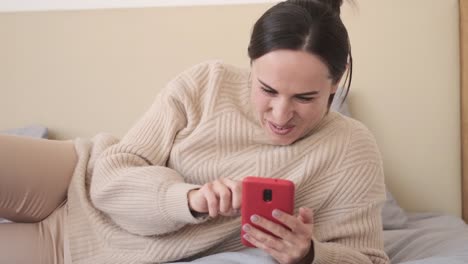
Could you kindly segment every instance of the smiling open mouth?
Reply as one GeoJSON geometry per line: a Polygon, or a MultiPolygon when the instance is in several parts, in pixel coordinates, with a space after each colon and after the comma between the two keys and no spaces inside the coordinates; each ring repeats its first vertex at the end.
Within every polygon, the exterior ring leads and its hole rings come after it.
{"type": "Polygon", "coordinates": [[[272,132],[275,134],[283,136],[286,135],[291,132],[294,128],[294,126],[288,125],[289,126],[285,126],[279,127],[281,126],[276,126],[276,125],[268,121],[269,126],[272,132]]]}

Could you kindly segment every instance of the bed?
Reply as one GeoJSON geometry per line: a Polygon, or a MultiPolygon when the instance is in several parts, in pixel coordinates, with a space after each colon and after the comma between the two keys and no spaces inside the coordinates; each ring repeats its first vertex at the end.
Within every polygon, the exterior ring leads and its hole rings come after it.
{"type": "Polygon", "coordinates": [[[460,218],[448,215],[425,213],[407,213],[408,219],[404,227],[399,229],[384,231],[385,246],[385,250],[393,263],[432,264],[449,264],[468,263],[468,227],[460,218]]]}
{"type": "MultiPolygon", "coordinates": [[[[389,192],[388,198],[384,207],[383,215],[384,231],[384,238],[385,250],[390,258],[392,264],[457,264],[468,263],[468,227],[464,221],[459,217],[445,214],[427,213],[409,213],[400,208],[389,192]]],[[[199,259],[191,263],[210,264],[215,264],[219,263],[228,264],[254,264],[258,263],[267,264],[277,263],[263,252],[253,249],[246,249],[240,252],[232,252],[219,254],[199,259]]],[[[190,262],[175,262],[178,264],[187,264],[190,262]]]]}

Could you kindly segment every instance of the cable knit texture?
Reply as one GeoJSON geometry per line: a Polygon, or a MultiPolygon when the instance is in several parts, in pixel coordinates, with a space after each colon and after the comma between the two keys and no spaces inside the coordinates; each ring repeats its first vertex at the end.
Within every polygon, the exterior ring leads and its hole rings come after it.
{"type": "Polygon", "coordinates": [[[361,123],[331,111],[308,135],[289,146],[276,146],[269,143],[250,105],[249,72],[217,61],[210,61],[195,66],[179,75],[159,94],[150,108],[121,140],[106,134],[100,134],[90,140],[76,139],[75,144],[79,159],[69,191],[68,235],[73,263],[113,263],[163,263],[182,259],[187,260],[216,253],[243,249],[240,239],[240,217],[194,218],[190,212],[187,201],[188,191],[221,177],[239,180],[250,175],[289,179],[296,184],[295,209],[306,206],[314,209],[314,264],[345,263],[390,263],[384,252],[380,211],[385,198],[385,190],[381,158],[373,136],[361,123]]]}

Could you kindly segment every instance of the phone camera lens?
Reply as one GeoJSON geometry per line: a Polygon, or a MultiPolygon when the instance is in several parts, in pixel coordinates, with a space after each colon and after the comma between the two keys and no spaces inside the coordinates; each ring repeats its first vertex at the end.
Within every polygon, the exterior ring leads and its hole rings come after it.
{"type": "Polygon", "coordinates": [[[265,189],[263,192],[263,200],[266,202],[271,202],[272,200],[272,190],[270,189],[265,189]]]}

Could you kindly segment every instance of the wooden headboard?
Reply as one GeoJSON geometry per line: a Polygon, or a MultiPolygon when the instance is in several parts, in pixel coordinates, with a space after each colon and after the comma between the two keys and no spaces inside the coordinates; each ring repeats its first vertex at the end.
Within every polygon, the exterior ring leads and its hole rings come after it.
{"type": "Polygon", "coordinates": [[[460,0],[460,25],[461,69],[461,111],[462,155],[462,207],[464,220],[468,223],[468,0],[460,0]]]}

